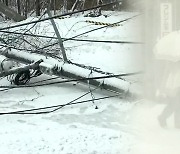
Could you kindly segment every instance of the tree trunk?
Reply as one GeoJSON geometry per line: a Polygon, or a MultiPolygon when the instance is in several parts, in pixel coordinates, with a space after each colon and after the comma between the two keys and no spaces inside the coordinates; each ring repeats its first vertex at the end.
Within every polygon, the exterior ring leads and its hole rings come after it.
{"type": "Polygon", "coordinates": [[[9,5],[8,0],[5,0],[6,7],[7,6],[9,5]]]}
{"type": "Polygon", "coordinates": [[[40,16],[40,8],[41,8],[40,4],[40,0],[36,0],[36,4],[35,2],[36,8],[36,16],[40,16]]]}
{"type": "Polygon", "coordinates": [[[25,14],[24,12],[26,19],[27,17],[29,5],[29,0],[25,0],[25,14]]]}
{"type": "Polygon", "coordinates": [[[64,5],[63,3],[64,7],[62,8],[64,8],[63,13],[67,13],[67,0],[64,0],[64,5]]]}
{"type": "Polygon", "coordinates": [[[56,0],[54,0],[54,16],[56,13],[56,0]]]}
{"type": "Polygon", "coordinates": [[[20,0],[17,0],[17,2],[18,14],[20,14],[21,16],[21,11],[20,0]]]}
{"type": "MultiPolygon", "coordinates": [[[[8,8],[8,0],[5,0],[5,4],[8,8]]],[[[6,19],[10,19],[7,17],[6,15],[6,19]]]]}

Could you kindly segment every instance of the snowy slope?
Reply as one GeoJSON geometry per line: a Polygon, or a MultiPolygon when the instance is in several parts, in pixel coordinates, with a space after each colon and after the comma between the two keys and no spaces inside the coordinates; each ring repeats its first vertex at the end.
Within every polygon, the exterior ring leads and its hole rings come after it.
{"type": "MultiPolygon", "coordinates": [[[[138,101],[128,99],[112,98],[111,99],[103,100],[65,107],[53,113],[37,115],[1,115],[1,122],[2,126],[0,129],[1,138],[0,139],[0,153],[4,154],[13,153],[17,154],[21,153],[60,154],[81,154],[127,154],[132,152],[136,136],[138,132],[135,126],[132,125],[134,105],[138,103],[138,101]],[[98,109],[95,109],[97,105],[98,109]]],[[[127,73],[142,70],[142,45],[120,44],[110,44],[67,41],[64,45],[67,51],[67,56],[72,61],[100,68],[101,70],[116,73],[127,73]]],[[[85,93],[89,91],[89,87],[81,84],[73,85],[73,83],[51,85],[42,87],[13,89],[8,91],[0,92],[0,112],[4,112],[22,110],[61,104],[65,104],[85,93]]],[[[86,20],[91,20],[112,23],[117,22],[123,19],[133,16],[138,13],[118,12],[108,12],[112,15],[106,18],[102,16],[97,18],[85,18],[81,16],[77,16],[67,19],[62,20],[58,19],[55,20],[59,28],[62,37],[71,37],[101,26],[94,25],[84,22],[86,20]]],[[[81,37],[82,38],[101,40],[137,41],[142,41],[140,37],[140,17],[137,17],[132,20],[125,22],[120,26],[103,29],[86,35],[81,37]]],[[[55,36],[49,21],[37,25],[32,30],[33,33],[42,35],[55,36]]],[[[98,90],[93,93],[96,98],[112,94],[105,91],[98,90]]],[[[42,46],[48,44],[47,40],[36,41],[32,40],[32,43],[37,46],[42,46]]],[[[11,84],[5,79],[1,79],[0,85],[7,85],[11,84]]],[[[32,81],[42,80],[50,77],[43,75],[32,81]]],[[[137,80],[137,77],[131,77],[132,87],[137,80]]],[[[91,99],[91,94],[80,100],[91,99]]],[[[26,21],[36,20],[31,18],[26,21]]],[[[59,48],[57,45],[55,48],[59,48]]]]}

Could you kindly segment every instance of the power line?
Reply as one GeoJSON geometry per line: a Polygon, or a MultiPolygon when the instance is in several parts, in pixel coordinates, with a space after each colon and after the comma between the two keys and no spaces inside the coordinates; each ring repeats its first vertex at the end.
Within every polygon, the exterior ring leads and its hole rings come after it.
{"type": "MultiPolygon", "coordinates": [[[[127,44],[125,43],[130,44],[143,44],[143,42],[128,41],[124,41],[110,40],[101,40],[85,39],[79,39],[71,38],[73,39],[67,38],[62,38],[63,40],[67,40],[67,39],[72,41],[76,41],[85,42],[83,41],[87,42],[102,43],[114,43],[127,44]]],[[[52,39],[57,39],[57,37],[46,36],[44,35],[28,34],[26,32],[25,34],[18,32],[13,32],[0,30],[0,32],[12,34],[22,35],[21,34],[28,36],[43,38],[52,39]]]]}
{"type": "Polygon", "coordinates": [[[62,105],[52,106],[41,108],[32,109],[28,110],[24,110],[11,112],[1,112],[0,115],[5,115],[20,114],[46,114],[54,112],[54,110],[41,112],[30,112],[33,111],[41,110],[45,109],[56,108],[60,109],[66,106],[80,104],[93,101],[94,99],[94,101],[107,99],[110,98],[117,97],[121,95],[119,94],[115,94],[117,95],[105,96],[107,97],[102,97],[91,99],[86,100],[82,101],[75,102],[73,103],[69,103],[62,105]]]}
{"type": "MultiPolygon", "coordinates": [[[[90,30],[82,33],[74,36],[70,38],[64,39],[63,42],[70,40],[83,35],[89,33],[93,32],[94,31],[109,27],[111,25],[106,25],[104,26],[90,30]]],[[[129,20],[134,18],[140,15],[140,14],[133,16],[129,18],[127,18],[118,22],[112,23],[112,26],[114,24],[118,24],[129,20]]],[[[55,45],[59,43],[57,42],[52,44],[51,44],[38,49],[36,50],[43,50],[44,49],[55,45]]]]}
{"type": "MultiPolygon", "coordinates": [[[[23,112],[29,112],[34,111],[47,109],[52,108],[57,108],[54,110],[58,110],[57,109],[67,105],[70,105],[77,100],[89,94],[90,93],[92,92],[89,91],[87,92],[86,93],[71,101],[63,105],[50,106],[46,107],[39,108],[33,109],[24,110],[22,111],[23,110],[19,111],[11,112],[12,113],[23,113],[21,112],[25,113],[23,112]]],[[[94,91],[98,89],[99,87],[99,86],[95,88],[91,91],[94,91]]]]}
{"type": "Polygon", "coordinates": [[[143,42],[139,42],[129,41],[123,41],[109,40],[99,40],[85,39],[72,39],[74,38],[68,40],[79,41],[85,42],[84,41],[88,42],[101,43],[113,43],[126,44],[143,44],[143,42]]]}
{"type": "Polygon", "coordinates": [[[90,30],[80,34],[74,36],[70,38],[65,39],[64,41],[67,41],[75,38],[83,35],[97,30],[106,28],[110,26],[111,25],[117,24],[127,21],[136,17],[140,15],[140,14],[136,15],[135,15],[129,18],[127,18],[118,22],[113,23],[109,25],[107,25],[97,28],[90,30]]]}
{"type": "Polygon", "coordinates": [[[48,83],[40,84],[32,84],[26,85],[10,86],[0,86],[0,88],[24,88],[29,87],[44,86],[56,84],[63,83],[74,82],[79,81],[92,80],[96,80],[110,78],[121,77],[135,75],[142,73],[143,72],[135,72],[133,73],[128,73],[113,75],[94,77],[85,78],[73,79],[69,79],[61,81],[57,81],[48,83]]]}

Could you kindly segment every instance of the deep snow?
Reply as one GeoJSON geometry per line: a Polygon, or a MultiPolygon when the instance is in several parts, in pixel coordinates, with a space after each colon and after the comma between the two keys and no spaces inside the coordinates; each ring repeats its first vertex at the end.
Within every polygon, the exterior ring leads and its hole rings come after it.
{"type": "MultiPolygon", "coordinates": [[[[1,116],[0,139],[0,153],[5,154],[11,153],[16,154],[22,153],[25,154],[31,153],[36,154],[81,154],[135,154],[133,153],[142,154],[176,154],[180,150],[177,145],[179,138],[179,132],[173,128],[166,130],[160,128],[157,121],[157,117],[164,105],[149,102],[140,98],[133,100],[126,98],[112,98],[106,100],[91,102],[83,104],[68,106],[50,114],[34,115],[5,115],[1,116]],[[98,109],[94,109],[97,105],[98,109]]],[[[100,68],[104,71],[115,73],[126,73],[138,71],[144,69],[143,54],[142,45],[122,44],[111,44],[68,41],[66,41],[64,44],[67,53],[67,57],[72,61],[100,68]]],[[[4,112],[21,110],[48,106],[60,104],[64,104],[72,100],[89,91],[88,86],[79,84],[68,83],[46,86],[42,87],[13,89],[5,92],[0,92],[0,112],[4,112]]],[[[89,20],[113,23],[134,15],[138,13],[126,12],[103,12],[110,15],[107,19],[103,16],[96,18],[85,18],[81,16],[76,16],[62,20],[58,19],[55,20],[59,28],[62,37],[71,37],[86,31],[99,27],[83,21],[89,20]]],[[[81,38],[104,40],[137,41],[142,41],[141,37],[142,33],[141,28],[141,15],[129,21],[122,23],[122,26],[103,29],[92,33],[87,34],[81,38]]],[[[31,29],[32,33],[51,36],[55,36],[49,20],[40,24],[35,28],[31,29]]],[[[141,85],[141,77],[136,76],[126,78],[132,83],[130,89],[135,85],[141,85]]],[[[31,43],[37,46],[43,46],[49,43],[46,39],[42,40],[31,39],[31,43]]],[[[93,92],[95,98],[112,94],[105,91],[99,90],[93,92]]],[[[35,81],[50,78],[49,76],[44,75],[32,80],[35,81]]],[[[11,84],[5,79],[1,79],[0,85],[7,85],[11,84]]],[[[91,99],[90,94],[83,99],[91,99]]],[[[36,20],[30,17],[27,21],[36,20]]],[[[2,23],[3,26],[8,25],[2,23]]],[[[59,47],[55,46],[56,50],[59,47]]]]}

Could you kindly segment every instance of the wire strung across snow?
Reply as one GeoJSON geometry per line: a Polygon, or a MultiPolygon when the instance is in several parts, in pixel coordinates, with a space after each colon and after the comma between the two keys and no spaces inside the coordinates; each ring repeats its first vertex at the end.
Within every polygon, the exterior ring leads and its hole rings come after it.
{"type": "MultiPolygon", "coordinates": [[[[69,38],[63,40],[63,42],[76,38],[85,34],[87,34],[95,31],[98,30],[109,27],[111,25],[106,25],[104,26],[90,30],[82,33],[69,38]]],[[[136,15],[135,15],[129,18],[127,18],[118,22],[112,23],[112,26],[114,24],[118,24],[132,19],[136,17],[142,15],[140,14],[136,15]]],[[[59,43],[57,42],[43,47],[42,48],[38,48],[37,52],[39,50],[43,50],[44,49],[55,45],[59,43]]]]}
{"type": "MultiPolygon", "coordinates": [[[[13,39],[9,42],[7,42],[3,39],[2,38],[1,36],[0,41],[1,42],[5,44],[5,45],[1,44],[1,46],[3,46],[7,45],[8,44],[7,48],[8,47],[9,49],[10,44],[11,44],[15,43],[15,41],[19,39],[23,40],[24,41],[18,44],[20,47],[22,43],[25,42],[31,45],[32,47],[33,45],[32,44],[23,38],[23,36],[24,36],[28,33],[26,32],[31,32],[29,31],[37,25],[37,23],[35,23],[28,29],[25,28],[24,32],[16,35],[18,35],[18,36],[14,38],[11,38],[13,39]]],[[[45,14],[47,12],[43,12],[43,13],[39,18],[38,20],[42,20],[41,19],[45,14]]],[[[11,48],[20,49],[17,47],[11,46],[11,48]]],[[[11,33],[13,34],[17,33],[15,32],[11,33]]],[[[36,45],[35,48],[37,48],[36,45]]],[[[26,48],[25,50],[27,50],[26,48]]],[[[17,41],[16,43],[17,44],[17,41]]]]}
{"type": "Polygon", "coordinates": [[[66,106],[80,104],[84,103],[89,102],[100,100],[102,100],[115,97],[121,96],[123,94],[119,94],[108,96],[102,97],[90,99],[82,101],[74,102],[76,101],[90,93],[91,93],[99,88],[100,87],[96,87],[96,88],[86,93],[71,101],[67,103],[62,105],[62,104],[60,105],[50,106],[38,108],[25,110],[18,111],[6,112],[0,112],[0,115],[5,115],[20,114],[24,114],[22,115],[29,114],[46,114],[54,112],[66,106]],[[48,109],[52,109],[54,110],[46,111],[41,111],[42,110],[46,110],[48,109]],[[33,111],[40,111],[42,112],[31,112],[33,111]]]}
{"type": "MultiPolygon", "coordinates": [[[[67,40],[67,39],[71,41],[80,41],[85,42],[83,41],[87,42],[102,43],[114,43],[127,44],[125,43],[130,44],[143,44],[143,42],[127,41],[110,40],[101,40],[85,39],[80,39],[70,38],[72,39],[68,38],[62,38],[62,40],[67,40]]],[[[19,32],[9,31],[0,30],[0,32],[12,34],[23,35],[29,36],[42,38],[53,39],[57,39],[57,37],[45,36],[45,35],[29,34],[25,33],[25,34],[19,32]]]]}
{"type": "MultiPolygon", "coordinates": [[[[41,110],[50,108],[54,108],[58,107],[58,110],[66,106],[73,105],[82,104],[88,102],[96,101],[100,100],[104,100],[107,99],[121,96],[121,94],[118,94],[114,95],[102,97],[91,99],[86,100],[82,101],[75,102],[70,104],[66,104],[62,105],[52,106],[41,108],[32,109],[28,110],[15,111],[11,112],[0,112],[0,117],[1,115],[5,115],[20,114],[24,114],[22,115],[28,114],[46,114],[51,113],[56,111],[52,110],[54,111],[39,112],[32,112],[30,113],[30,111],[41,110]]],[[[55,110],[57,110],[56,108],[55,110]]]]}
{"type": "MultiPolygon", "coordinates": [[[[74,36],[70,38],[63,38],[63,42],[70,40],[83,41],[84,41],[86,40],[74,39],[85,34],[87,34],[95,31],[98,30],[105,28],[110,27],[110,25],[105,25],[105,26],[93,29],[82,33],[74,36]]],[[[142,44],[142,42],[136,42],[126,41],[128,42],[124,41],[101,41],[87,40],[85,41],[92,42],[98,42],[113,43],[122,43],[137,44],[142,44]]],[[[138,15],[133,16],[129,18],[127,18],[118,22],[112,23],[111,25],[117,24],[127,21],[136,17],[142,14],[138,14],[138,15]]],[[[57,42],[54,43],[40,48],[36,48],[36,51],[40,51],[55,45],[59,43],[57,42]]],[[[24,34],[26,35],[37,36],[38,38],[38,35],[30,34],[24,34]]],[[[57,37],[48,37],[52,39],[57,39],[57,37]]],[[[22,34],[20,33],[15,32],[14,34],[16,33],[18,34],[22,34]]],[[[40,35],[39,35],[39,37],[45,37],[40,35]]],[[[0,30],[0,31],[4,32],[1,29],[0,30]]],[[[7,31],[5,32],[10,33],[12,32],[8,32],[7,31]]]]}
{"type": "MultiPolygon", "coordinates": [[[[102,79],[110,78],[121,77],[135,75],[142,73],[143,72],[135,72],[133,73],[127,73],[115,75],[109,75],[97,77],[82,78],[76,79],[69,79],[61,81],[57,81],[48,83],[38,84],[29,84],[25,85],[11,86],[0,86],[0,88],[9,88],[7,89],[1,89],[0,91],[5,91],[10,89],[19,88],[34,87],[40,86],[44,86],[56,84],[67,83],[72,82],[83,81],[88,80],[92,80],[97,79],[95,80],[102,79]]],[[[103,87],[103,84],[100,86],[103,87]]]]}
{"type": "MultiPolygon", "coordinates": [[[[88,31],[85,32],[81,34],[79,34],[70,38],[63,38],[63,42],[66,41],[70,40],[79,41],[95,42],[112,43],[121,43],[125,44],[123,43],[134,44],[142,44],[142,42],[138,42],[124,41],[112,41],[96,40],[92,40],[86,39],[88,40],[78,39],[75,38],[85,34],[98,30],[104,28],[109,27],[110,25],[106,25],[106,26],[101,27],[88,31]]],[[[52,44],[39,48],[36,46],[35,45],[35,49],[30,49],[20,48],[13,46],[10,47],[18,50],[25,50],[29,52],[41,52],[41,51],[46,49],[47,48],[55,45],[58,44],[57,42],[52,44]]],[[[6,31],[1,30],[1,32],[9,33],[18,34],[22,36],[26,35],[29,36],[40,37],[53,39],[57,39],[57,37],[50,37],[41,35],[29,34],[25,33],[29,31],[29,30],[23,33],[14,32],[6,31]]],[[[123,22],[127,21],[137,16],[138,16],[140,15],[135,15],[135,16],[128,18],[112,24],[111,25],[120,23],[123,22]]],[[[47,54],[45,56],[49,55],[50,56],[53,58],[59,58],[52,53],[45,52],[47,54]]],[[[29,44],[27,41],[25,42],[29,44]]],[[[43,53],[41,54],[44,54],[44,51],[43,53]]],[[[41,20],[40,18],[39,21],[41,20]]],[[[24,38],[23,40],[25,41],[24,38]]],[[[31,43],[30,45],[32,46],[31,43]]]]}
{"type": "MultiPolygon", "coordinates": [[[[100,73],[106,75],[115,75],[113,73],[107,72],[102,71],[98,68],[90,66],[86,66],[86,65],[73,62],[69,60],[68,63],[71,64],[76,65],[76,66],[90,70],[91,72],[95,72],[100,73]]],[[[115,77],[118,78],[122,80],[126,80],[122,78],[122,75],[121,77],[119,76],[115,77]]]]}

